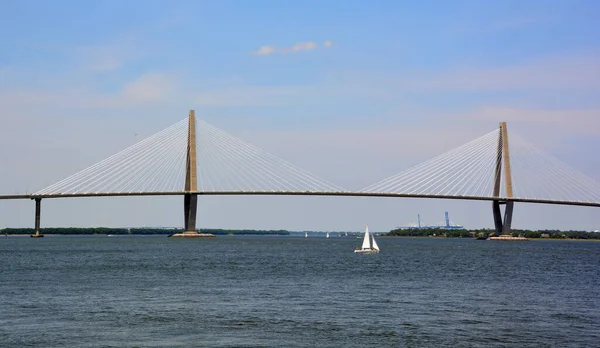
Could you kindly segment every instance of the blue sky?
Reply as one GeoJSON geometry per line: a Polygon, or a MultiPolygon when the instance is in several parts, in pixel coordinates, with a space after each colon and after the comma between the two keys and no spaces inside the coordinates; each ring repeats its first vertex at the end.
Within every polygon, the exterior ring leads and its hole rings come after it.
{"type": "MultiPolygon", "coordinates": [[[[331,1],[105,1],[92,3],[76,1],[4,1],[0,6],[0,187],[2,193],[36,191],[98,161],[183,118],[194,108],[197,116],[318,175],[356,190],[493,130],[500,121],[508,121],[510,130],[528,137],[533,144],[600,181],[600,98],[600,30],[597,24],[600,6],[597,1],[371,1],[353,2],[331,1]]],[[[211,198],[199,213],[208,227],[315,229],[361,229],[366,222],[377,231],[414,221],[417,212],[441,221],[444,210],[450,210],[454,220],[469,227],[491,227],[491,208],[484,203],[353,199],[245,198],[211,198]],[[337,208],[324,214],[332,201],[337,208]],[[258,207],[256,211],[245,209],[248,203],[258,207]]],[[[46,225],[181,225],[179,199],[143,200],[81,200],[44,203],[46,225]]],[[[515,227],[599,229],[598,209],[565,207],[518,206],[515,227]]],[[[33,205],[29,202],[0,201],[0,226],[31,226],[33,205]]]]}

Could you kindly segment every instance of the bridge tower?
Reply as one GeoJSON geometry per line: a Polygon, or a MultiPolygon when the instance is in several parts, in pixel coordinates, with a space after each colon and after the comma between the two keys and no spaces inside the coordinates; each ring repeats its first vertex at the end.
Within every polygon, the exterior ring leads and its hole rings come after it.
{"type": "Polygon", "coordinates": [[[33,238],[39,238],[44,237],[43,232],[42,234],[40,230],[41,210],[41,198],[34,198],[35,202],[35,229],[34,234],[30,235],[33,238]]]}
{"type": "Polygon", "coordinates": [[[196,227],[197,199],[197,194],[192,192],[197,192],[196,140],[195,111],[190,109],[188,123],[188,136],[186,162],[186,174],[184,188],[185,193],[184,198],[184,227],[186,232],[196,232],[196,227]]]}
{"type": "Polygon", "coordinates": [[[500,235],[510,235],[513,211],[514,209],[513,193],[509,146],[508,134],[506,122],[501,122],[499,126],[500,130],[498,140],[498,146],[495,170],[494,175],[494,182],[493,197],[499,198],[493,200],[493,214],[496,233],[500,235]],[[502,176],[504,180],[505,195],[502,199],[500,193],[502,176]],[[500,205],[504,205],[504,219],[502,216],[500,205]]]}
{"type": "Polygon", "coordinates": [[[196,227],[197,205],[197,163],[196,140],[196,131],[195,112],[194,110],[190,110],[188,118],[188,136],[186,162],[186,174],[184,188],[184,232],[171,235],[171,237],[214,237],[214,234],[205,234],[197,232],[196,227]]]}

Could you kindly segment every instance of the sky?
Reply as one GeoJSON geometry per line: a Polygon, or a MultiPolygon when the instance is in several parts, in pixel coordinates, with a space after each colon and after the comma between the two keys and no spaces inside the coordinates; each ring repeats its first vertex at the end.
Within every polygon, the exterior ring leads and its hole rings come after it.
{"type": "MultiPolygon", "coordinates": [[[[350,190],[358,190],[496,129],[500,121],[508,122],[508,130],[527,138],[528,142],[600,182],[600,27],[596,24],[600,9],[598,1],[327,1],[94,1],[8,1],[0,3],[0,194],[35,192],[95,163],[187,117],[188,110],[195,109],[197,117],[317,175],[350,190]]],[[[372,231],[385,231],[415,222],[419,213],[424,223],[437,224],[448,210],[452,221],[470,228],[492,228],[491,203],[419,199],[330,197],[200,197],[198,213],[199,227],[359,231],[368,223],[372,231]]],[[[183,226],[182,197],[46,199],[42,203],[42,226],[183,226]]],[[[516,204],[513,228],[600,229],[600,211],[596,208],[516,204]]],[[[32,227],[35,205],[30,201],[0,200],[0,227],[32,227]]]]}

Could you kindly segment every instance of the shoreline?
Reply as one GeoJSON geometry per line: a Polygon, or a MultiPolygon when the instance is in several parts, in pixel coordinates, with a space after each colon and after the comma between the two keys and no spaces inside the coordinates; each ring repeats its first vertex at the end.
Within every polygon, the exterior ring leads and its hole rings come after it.
{"type": "MultiPolygon", "coordinates": [[[[476,238],[466,237],[443,237],[438,236],[434,237],[426,236],[387,236],[378,236],[378,238],[404,238],[427,239],[460,239],[477,240],[476,238]]],[[[600,242],[600,239],[596,239],[566,238],[527,238],[528,240],[533,241],[581,241],[600,242]]]]}
{"type": "MultiPolygon", "coordinates": [[[[58,237],[65,236],[70,237],[74,236],[91,237],[115,237],[124,236],[128,237],[143,236],[141,237],[154,236],[167,237],[170,235],[166,233],[164,234],[44,234],[45,237],[58,237]]],[[[378,238],[394,238],[417,239],[460,239],[477,240],[476,238],[464,237],[449,237],[437,236],[433,237],[427,236],[393,236],[379,235],[378,238]]],[[[528,238],[529,241],[563,241],[586,242],[600,242],[600,239],[588,239],[566,238],[559,239],[557,238],[528,238]]],[[[275,237],[279,236],[284,237],[299,237],[295,235],[273,234],[262,234],[258,233],[254,234],[250,233],[244,233],[242,234],[220,234],[215,237],[224,236],[266,236],[275,237]]],[[[0,237],[30,237],[30,234],[0,234],[0,237]]]]}

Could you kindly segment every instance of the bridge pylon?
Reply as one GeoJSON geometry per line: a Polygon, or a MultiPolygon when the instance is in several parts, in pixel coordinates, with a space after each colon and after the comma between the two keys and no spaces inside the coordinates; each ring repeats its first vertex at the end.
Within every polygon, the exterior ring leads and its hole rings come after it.
{"type": "Polygon", "coordinates": [[[34,234],[30,235],[33,238],[39,238],[44,237],[43,232],[42,234],[40,229],[41,211],[41,198],[34,198],[36,204],[35,205],[35,227],[34,234]]]}
{"type": "Polygon", "coordinates": [[[197,163],[196,140],[196,128],[195,111],[190,109],[188,119],[188,134],[186,162],[186,174],[184,188],[184,232],[171,235],[171,237],[215,237],[211,234],[205,234],[199,233],[196,229],[197,205],[197,163]]]}
{"type": "Polygon", "coordinates": [[[493,214],[496,233],[499,235],[510,235],[514,206],[512,180],[508,134],[506,122],[501,122],[499,126],[498,148],[497,153],[496,164],[494,174],[494,182],[493,197],[499,197],[493,200],[493,214]],[[502,199],[500,194],[502,177],[504,180],[505,195],[502,199]],[[501,205],[505,205],[504,212],[504,217],[502,217],[501,205]]]}

